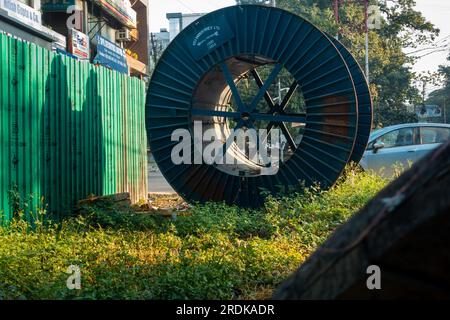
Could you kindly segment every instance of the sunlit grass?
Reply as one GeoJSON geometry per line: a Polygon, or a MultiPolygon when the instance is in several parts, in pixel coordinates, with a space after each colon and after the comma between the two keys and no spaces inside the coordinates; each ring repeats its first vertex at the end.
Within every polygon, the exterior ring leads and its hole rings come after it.
{"type": "Polygon", "coordinates": [[[0,228],[0,299],[183,299],[252,299],[269,297],[273,289],[302,263],[327,237],[337,227],[363,206],[386,184],[385,180],[372,174],[349,170],[337,185],[329,191],[309,190],[277,198],[271,197],[267,200],[265,208],[257,211],[245,210],[220,204],[210,204],[193,207],[190,216],[178,217],[177,221],[139,213],[113,212],[94,208],[83,216],[65,221],[58,225],[46,225],[38,224],[31,230],[28,224],[22,221],[15,221],[7,228],[0,228]],[[67,268],[71,265],[78,265],[81,269],[81,290],[70,290],[66,288],[67,268]]]}

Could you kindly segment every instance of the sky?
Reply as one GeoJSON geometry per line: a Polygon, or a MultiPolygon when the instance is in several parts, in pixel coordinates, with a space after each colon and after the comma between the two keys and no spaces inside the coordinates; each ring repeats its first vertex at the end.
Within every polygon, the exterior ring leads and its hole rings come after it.
{"type": "MultiPolygon", "coordinates": [[[[165,16],[167,12],[198,13],[209,12],[224,7],[230,6],[235,4],[235,0],[150,0],[150,23],[150,32],[157,32],[162,28],[168,28],[168,21],[165,16]]],[[[436,25],[441,31],[440,39],[447,37],[448,44],[450,41],[450,0],[416,0],[417,5],[416,8],[430,21],[436,25]]],[[[449,50],[446,52],[435,53],[420,59],[413,68],[414,72],[436,71],[439,65],[445,64],[449,50]]]]}
{"type": "Polygon", "coordinates": [[[166,13],[171,12],[194,13],[201,13],[213,11],[225,7],[236,4],[235,0],[149,0],[149,11],[150,15],[149,22],[151,32],[158,32],[162,28],[168,28],[168,21],[166,18],[166,13]]]}
{"type": "MultiPolygon", "coordinates": [[[[416,0],[416,9],[420,12],[441,31],[437,42],[450,44],[450,0],[416,0]]],[[[427,71],[431,71],[433,72],[438,70],[439,65],[449,64],[446,60],[450,52],[450,45],[447,50],[443,52],[437,52],[422,58],[414,65],[413,70],[418,73],[427,71]]],[[[429,86],[427,94],[438,88],[433,86],[429,86]]],[[[427,54],[427,51],[423,52],[427,54]]]]}
{"type": "Polygon", "coordinates": [[[149,20],[150,32],[158,32],[162,28],[168,28],[169,26],[166,17],[166,13],[172,13],[176,12],[187,13],[203,13],[212,11],[236,4],[235,0],[149,0],[149,12],[150,16],[149,20]]]}

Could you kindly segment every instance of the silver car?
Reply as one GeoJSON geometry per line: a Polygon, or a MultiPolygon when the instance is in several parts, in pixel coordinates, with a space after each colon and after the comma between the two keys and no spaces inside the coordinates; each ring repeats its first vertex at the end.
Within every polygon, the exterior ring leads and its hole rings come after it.
{"type": "Polygon", "coordinates": [[[442,124],[418,123],[412,124],[404,124],[392,126],[377,130],[372,132],[370,136],[368,146],[360,163],[361,167],[365,170],[372,170],[385,177],[391,177],[397,172],[403,169],[407,169],[415,162],[431,151],[450,139],[450,125],[442,124]]]}

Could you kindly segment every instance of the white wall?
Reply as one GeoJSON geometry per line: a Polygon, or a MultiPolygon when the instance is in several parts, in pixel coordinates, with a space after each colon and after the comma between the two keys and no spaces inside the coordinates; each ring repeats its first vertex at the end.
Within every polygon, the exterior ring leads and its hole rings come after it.
{"type": "Polygon", "coordinates": [[[182,18],[182,25],[183,29],[187,27],[190,24],[205,14],[200,13],[199,14],[195,14],[183,15],[182,18]]]}

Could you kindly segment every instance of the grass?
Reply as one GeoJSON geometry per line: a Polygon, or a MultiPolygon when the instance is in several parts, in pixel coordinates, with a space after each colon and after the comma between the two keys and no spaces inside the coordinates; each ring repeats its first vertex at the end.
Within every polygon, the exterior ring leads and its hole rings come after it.
{"type": "Polygon", "coordinates": [[[264,208],[260,210],[245,210],[220,204],[197,205],[192,208],[190,216],[179,217],[175,220],[138,213],[112,211],[106,208],[91,208],[81,216],[69,219],[59,224],[38,223],[32,228],[24,221],[16,220],[7,228],[0,228],[0,299],[258,299],[270,297],[276,286],[291,273],[340,225],[372,198],[387,182],[381,178],[367,173],[360,173],[350,170],[332,190],[322,192],[313,189],[279,198],[269,197],[264,208]],[[66,285],[69,265],[78,265],[81,271],[81,290],[69,290],[66,285]]]}

